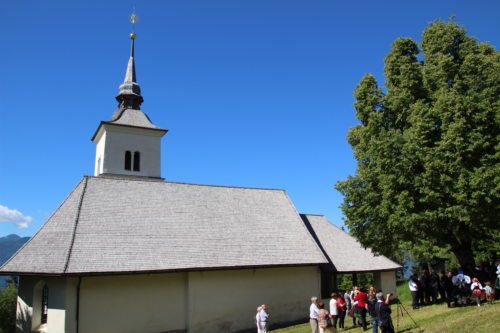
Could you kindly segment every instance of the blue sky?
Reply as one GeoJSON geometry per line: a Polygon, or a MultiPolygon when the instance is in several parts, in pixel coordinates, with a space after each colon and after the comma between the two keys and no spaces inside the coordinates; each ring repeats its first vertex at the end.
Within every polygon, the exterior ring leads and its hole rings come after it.
{"type": "Polygon", "coordinates": [[[255,0],[83,1],[39,1],[7,0],[2,3],[2,30],[0,96],[0,237],[8,234],[33,235],[82,178],[93,173],[95,147],[90,139],[100,121],[109,119],[117,105],[114,98],[123,79],[129,51],[130,14],[134,5],[140,20],[137,26],[136,61],[138,79],[145,101],[142,108],[157,125],[171,130],[163,139],[162,176],[168,180],[194,183],[286,189],[299,212],[324,214],[335,224],[342,225],[341,196],[332,186],[354,172],[356,165],[346,138],[347,130],[355,124],[352,92],[363,75],[371,71],[383,84],[383,59],[396,37],[411,37],[418,41],[425,26],[435,19],[448,19],[452,14],[477,39],[499,45],[500,1],[373,1],[255,0]]]}

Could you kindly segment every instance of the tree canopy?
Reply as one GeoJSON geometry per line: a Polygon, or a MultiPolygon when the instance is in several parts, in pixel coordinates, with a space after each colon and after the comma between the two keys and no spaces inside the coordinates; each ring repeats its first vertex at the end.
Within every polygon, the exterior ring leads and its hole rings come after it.
{"type": "Polygon", "coordinates": [[[372,247],[375,251],[389,256],[403,249],[416,253],[430,250],[434,247],[447,248],[454,253],[462,266],[474,265],[474,250],[498,251],[498,241],[500,237],[500,152],[499,137],[500,115],[500,58],[496,48],[467,35],[465,28],[454,22],[435,21],[424,30],[420,47],[412,38],[397,38],[385,60],[385,88],[381,88],[372,74],[365,75],[355,90],[355,111],[360,123],[349,130],[348,139],[357,161],[356,174],[337,183],[336,187],[344,196],[342,207],[345,217],[345,223],[363,245],[372,247]]]}

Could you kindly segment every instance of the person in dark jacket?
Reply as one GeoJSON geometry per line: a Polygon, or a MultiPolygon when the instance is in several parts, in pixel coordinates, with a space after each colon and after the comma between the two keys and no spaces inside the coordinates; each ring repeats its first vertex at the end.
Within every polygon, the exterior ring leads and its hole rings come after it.
{"type": "Polygon", "coordinates": [[[454,289],[452,281],[452,277],[453,275],[451,271],[447,271],[446,275],[444,271],[442,271],[441,280],[441,285],[444,291],[445,297],[447,304],[448,307],[451,307],[451,303],[453,299],[453,289],[454,289]]]}
{"type": "Polygon", "coordinates": [[[432,270],[429,277],[429,300],[431,304],[437,303],[437,298],[439,290],[439,275],[433,270],[432,270]]]}
{"type": "Polygon", "coordinates": [[[375,306],[375,310],[379,321],[379,326],[382,333],[394,333],[394,327],[392,321],[391,315],[390,300],[393,294],[388,294],[387,293],[385,303],[383,299],[383,294],[384,293],[380,292],[376,294],[377,302],[375,306]]]}
{"type": "Polygon", "coordinates": [[[368,305],[368,312],[371,318],[372,330],[373,328],[373,333],[378,333],[379,321],[379,319],[375,309],[377,302],[376,294],[370,293],[368,295],[367,307],[368,305]]]}

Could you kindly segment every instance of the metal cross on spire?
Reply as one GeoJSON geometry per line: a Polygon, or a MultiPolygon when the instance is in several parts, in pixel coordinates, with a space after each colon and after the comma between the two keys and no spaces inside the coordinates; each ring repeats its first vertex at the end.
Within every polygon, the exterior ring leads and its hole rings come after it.
{"type": "Polygon", "coordinates": [[[134,8],[132,13],[129,18],[130,21],[132,25],[132,34],[131,32],[130,37],[133,41],[136,37],[135,30],[135,26],[138,22],[139,21],[139,17],[137,16],[135,12],[135,8],[134,8]]]}

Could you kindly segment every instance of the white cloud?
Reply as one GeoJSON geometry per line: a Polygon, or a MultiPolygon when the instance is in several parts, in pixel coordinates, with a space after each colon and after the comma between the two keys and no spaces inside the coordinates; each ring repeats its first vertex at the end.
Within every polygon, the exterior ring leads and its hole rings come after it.
{"type": "Polygon", "coordinates": [[[15,209],[10,209],[7,207],[0,204],[0,222],[8,222],[16,224],[19,228],[23,229],[28,228],[29,224],[33,221],[32,217],[24,215],[24,214],[19,211],[15,209]]]}

